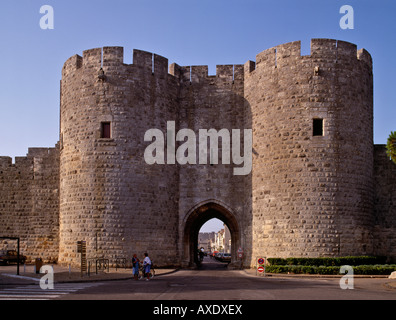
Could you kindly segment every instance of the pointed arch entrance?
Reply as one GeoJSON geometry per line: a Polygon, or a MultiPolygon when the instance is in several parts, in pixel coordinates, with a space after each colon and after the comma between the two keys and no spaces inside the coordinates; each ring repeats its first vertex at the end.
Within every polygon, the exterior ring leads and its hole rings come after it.
{"type": "Polygon", "coordinates": [[[216,218],[224,222],[227,226],[231,235],[231,266],[237,264],[237,249],[241,246],[240,228],[235,214],[229,208],[215,200],[210,200],[206,202],[198,204],[187,213],[184,223],[184,233],[183,237],[184,253],[184,262],[189,266],[196,266],[198,257],[197,251],[198,247],[198,239],[199,231],[204,223],[212,219],[216,218]]]}

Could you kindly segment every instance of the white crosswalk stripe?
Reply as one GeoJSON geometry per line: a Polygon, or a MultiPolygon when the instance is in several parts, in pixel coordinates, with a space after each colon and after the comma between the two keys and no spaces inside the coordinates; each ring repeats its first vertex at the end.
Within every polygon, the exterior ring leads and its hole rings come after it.
{"type": "Polygon", "coordinates": [[[48,300],[58,298],[64,295],[76,292],[84,289],[101,285],[101,283],[72,283],[58,284],[54,283],[54,289],[41,289],[39,285],[30,285],[20,286],[13,288],[0,288],[0,300],[48,300]]]}

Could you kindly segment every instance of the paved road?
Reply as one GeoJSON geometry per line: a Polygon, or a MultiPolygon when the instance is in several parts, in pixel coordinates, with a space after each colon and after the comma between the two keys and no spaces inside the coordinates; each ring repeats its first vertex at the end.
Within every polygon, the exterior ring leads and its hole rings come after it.
{"type": "Polygon", "coordinates": [[[63,296],[74,293],[80,290],[83,290],[88,288],[97,287],[104,283],[86,283],[69,283],[55,284],[54,289],[49,290],[49,289],[44,290],[40,288],[39,284],[35,285],[30,284],[24,285],[14,285],[4,286],[0,287],[0,301],[9,300],[54,300],[63,296]]]}
{"type": "Polygon", "coordinates": [[[225,268],[223,264],[215,263],[206,258],[201,270],[182,270],[175,273],[155,278],[149,281],[137,281],[129,280],[105,282],[102,286],[89,288],[74,293],[59,297],[61,299],[104,299],[109,300],[113,299],[144,300],[396,300],[396,289],[386,285],[392,280],[385,278],[354,278],[354,289],[344,290],[340,288],[339,278],[331,279],[315,278],[311,279],[303,278],[257,277],[238,270],[232,271],[225,268]]]}
{"type": "Polygon", "coordinates": [[[207,300],[396,300],[396,281],[385,278],[354,278],[354,289],[343,290],[339,287],[340,278],[320,278],[274,277],[258,277],[245,271],[237,270],[233,271],[225,269],[226,265],[205,258],[201,270],[181,270],[171,274],[158,276],[149,281],[135,281],[131,279],[127,280],[92,282],[83,284],[79,283],[55,284],[54,290],[41,290],[38,284],[24,285],[22,279],[14,279],[18,282],[13,285],[0,285],[0,299],[38,299],[65,300],[149,300],[154,301],[207,300]]]}

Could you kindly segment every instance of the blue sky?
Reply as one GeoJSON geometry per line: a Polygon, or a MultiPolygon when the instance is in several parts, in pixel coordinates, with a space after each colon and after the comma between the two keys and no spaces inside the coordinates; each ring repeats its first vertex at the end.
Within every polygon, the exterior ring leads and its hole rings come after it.
{"type": "Polygon", "coordinates": [[[0,128],[0,155],[13,157],[26,155],[28,147],[53,147],[58,140],[59,122],[59,84],[63,63],[71,56],[91,48],[106,46],[124,46],[125,63],[132,63],[132,52],[134,48],[157,53],[180,65],[209,65],[209,74],[214,74],[216,64],[242,64],[249,60],[254,60],[257,53],[282,43],[302,40],[302,54],[309,54],[310,38],[330,38],[352,42],[369,51],[374,59],[374,143],[385,144],[390,131],[396,131],[396,58],[396,1],[390,0],[367,1],[333,0],[259,0],[88,0],[2,0],[0,6],[0,71],[0,115],[2,122],[0,128]],[[339,23],[342,16],[339,12],[341,5],[352,5],[354,12],[354,30],[341,30],[339,23]],[[39,11],[42,5],[51,5],[54,10],[54,30],[41,30],[39,23],[42,16],[39,11]]]}

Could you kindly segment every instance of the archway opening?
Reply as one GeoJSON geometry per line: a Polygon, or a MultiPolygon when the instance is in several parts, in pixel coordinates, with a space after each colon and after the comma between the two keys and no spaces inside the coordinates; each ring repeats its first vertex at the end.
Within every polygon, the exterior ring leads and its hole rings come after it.
{"type": "Polygon", "coordinates": [[[231,243],[229,250],[231,257],[229,266],[234,266],[238,263],[237,254],[237,249],[240,245],[240,232],[237,220],[234,214],[223,206],[217,203],[210,202],[193,209],[187,216],[184,231],[184,260],[188,266],[200,266],[199,243],[199,233],[203,225],[207,222],[213,219],[217,219],[223,222],[229,230],[230,243],[231,243]]]}
{"type": "Polygon", "coordinates": [[[202,267],[206,269],[216,269],[225,268],[231,261],[231,234],[229,229],[223,221],[215,218],[209,220],[200,228],[198,238],[198,257],[202,267]]]}

